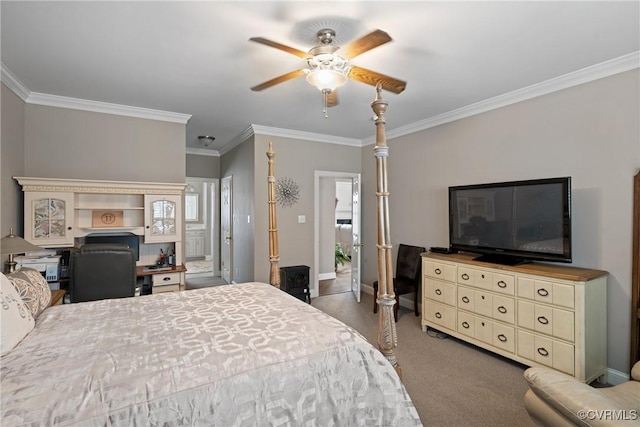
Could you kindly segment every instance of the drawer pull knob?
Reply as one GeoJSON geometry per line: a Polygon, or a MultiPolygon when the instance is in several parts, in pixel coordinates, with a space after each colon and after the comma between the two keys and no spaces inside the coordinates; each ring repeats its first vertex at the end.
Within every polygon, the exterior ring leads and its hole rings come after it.
{"type": "Polygon", "coordinates": [[[465,273],[464,272],[461,276],[462,279],[465,280],[469,280],[469,275],[465,273]]]}
{"type": "Polygon", "coordinates": [[[500,334],[496,337],[502,342],[507,342],[507,338],[504,334],[500,334]]]}
{"type": "Polygon", "coordinates": [[[500,313],[505,314],[507,313],[507,309],[503,306],[499,306],[497,309],[500,313]]]}
{"type": "Polygon", "coordinates": [[[506,288],[507,286],[506,282],[505,282],[501,280],[497,282],[498,287],[502,288],[506,288]]]}
{"type": "Polygon", "coordinates": [[[434,270],[435,274],[439,275],[441,274],[441,270],[438,268],[437,268],[434,270]]]}
{"type": "Polygon", "coordinates": [[[542,347],[537,349],[538,354],[539,354],[544,357],[545,357],[549,356],[549,352],[544,348],[543,349],[542,347]]]}
{"type": "Polygon", "coordinates": [[[549,324],[549,320],[545,317],[543,316],[539,316],[537,319],[539,323],[545,325],[549,324]]]}
{"type": "Polygon", "coordinates": [[[470,300],[469,299],[467,296],[464,296],[461,298],[462,302],[467,303],[469,303],[470,300]]]}
{"type": "Polygon", "coordinates": [[[470,326],[468,322],[464,321],[463,320],[462,325],[465,329],[469,329],[470,326]]]}
{"type": "Polygon", "coordinates": [[[166,281],[170,281],[171,279],[171,277],[165,277],[161,280],[166,281]]]}
{"type": "Polygon", "coordinates": [[[542,288],[541,288],[537,290],[537,293],[541,296],[545,297],[549,295],[549,293],[546,289],[542,288]]]}
{"type": "Polygon", "coordinates": [[[442,291],[440,289],[436,289],[435,292],[436,295],[442,295],[442,291]]]}
{"type": "Polygon", "coordinates": [[[485,298],[484,294],[483,296],[482,294],[481,299],[484,300],[485,298]]]}
{"type": "Polygon", "coordinates": [[[436,318],[440,319],[442,318],[442,314],[440,312],[436,312],[435,315],[436,318]]]}
{"type": "Polygon", "coordinates": [[[482,273],[481,278],[483,278],[484,280],[485,276],[484,273],[483,275],[482,273]]]}

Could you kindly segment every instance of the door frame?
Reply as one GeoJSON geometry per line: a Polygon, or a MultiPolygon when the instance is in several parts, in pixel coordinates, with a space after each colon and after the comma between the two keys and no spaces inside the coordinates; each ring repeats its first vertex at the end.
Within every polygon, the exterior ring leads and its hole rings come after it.
{"type": "Polygon", "coordinates": [[[309,279],[313,282],[310,285],[310,296],[313,298],[319,296],[319,279],[320,255],[319,251],[320,237],[320,224],[318,218],[320,218],[320,179],[323,178],[357,179],[361,180],[361,174],[356,172],[343,172],[316,170],[314,172],[314,254],[313,277],[309,279]]]}

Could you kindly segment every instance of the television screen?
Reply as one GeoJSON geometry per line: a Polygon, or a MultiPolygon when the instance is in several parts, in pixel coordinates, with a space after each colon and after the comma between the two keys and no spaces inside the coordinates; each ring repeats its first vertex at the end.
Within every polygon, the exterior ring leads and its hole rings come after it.
{"type": "Polygon", "coordinates": [[[570,197],[571,188],[570,177],[449,187],[449,227],[450,247],[455,250],[485,254],[481,259],[491,262],[516,263],[528,260],[539,260],[571,262],[571,220],[570,197]]]}

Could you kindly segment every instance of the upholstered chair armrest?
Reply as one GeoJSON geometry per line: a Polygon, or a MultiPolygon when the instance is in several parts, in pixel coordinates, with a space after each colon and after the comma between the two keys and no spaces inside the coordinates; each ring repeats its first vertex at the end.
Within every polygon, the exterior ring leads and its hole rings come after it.
{"type": "Polygon", "coordinates": [[[583,426],[605,426],[628,425],[629,420],[612,420],[611,417],[614,413],[618,416],[634,417],[638,415],[636,411],[637,405],[630,405],[628,399],[620,398],[614,394],[608,393],[608,388],[598,389],[583,383],[570,376],[548,368],[532,367],[525,371],[524,376],[532,392],[543,401],[576,425],[583,426]]]}

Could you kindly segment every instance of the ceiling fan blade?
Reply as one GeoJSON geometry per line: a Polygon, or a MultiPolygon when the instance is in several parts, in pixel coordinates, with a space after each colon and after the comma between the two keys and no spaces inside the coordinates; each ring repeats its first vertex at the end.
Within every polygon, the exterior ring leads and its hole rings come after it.
{"type": "Polygon", "coordinates": [[[299,77],[305,74],[304,70],[300,69],[300,70],[293,71],[277,77],[250,88],[253,91],[260,91],[262,90],[283,82],[299,77]]]}
{"type": "Polygon", "coordinates": [[[327,95],[327,107],[333,107],[337,106],[338,102],[337,89],[336,91],[335,89],[328,94],[327,95]]]}
{"type": "Polygon", "coordinates": [[[305,59],[312,57],[309,53],[287,46],[261,37],[253,37],[248,40],[259,43],[281,50],[299,57],[305,59]]]}
{"type": "Polygon", "coordinates": [[[380,83],[383,89],[398,94],[405,90],[406,82],[393,78],[389,76],[356,66],[352,66],[349,72],[348,77],[354,80],[359,81],[374,86],[380,83]]]}
{"type": "Polygon", "coordinates": [[[339,55],[343,58],[349,60],[365,52],[392,40],[390,36],[385,32],[381,30],[376,30],[358,39],[351,42],[340,49],[339,55]]]}

